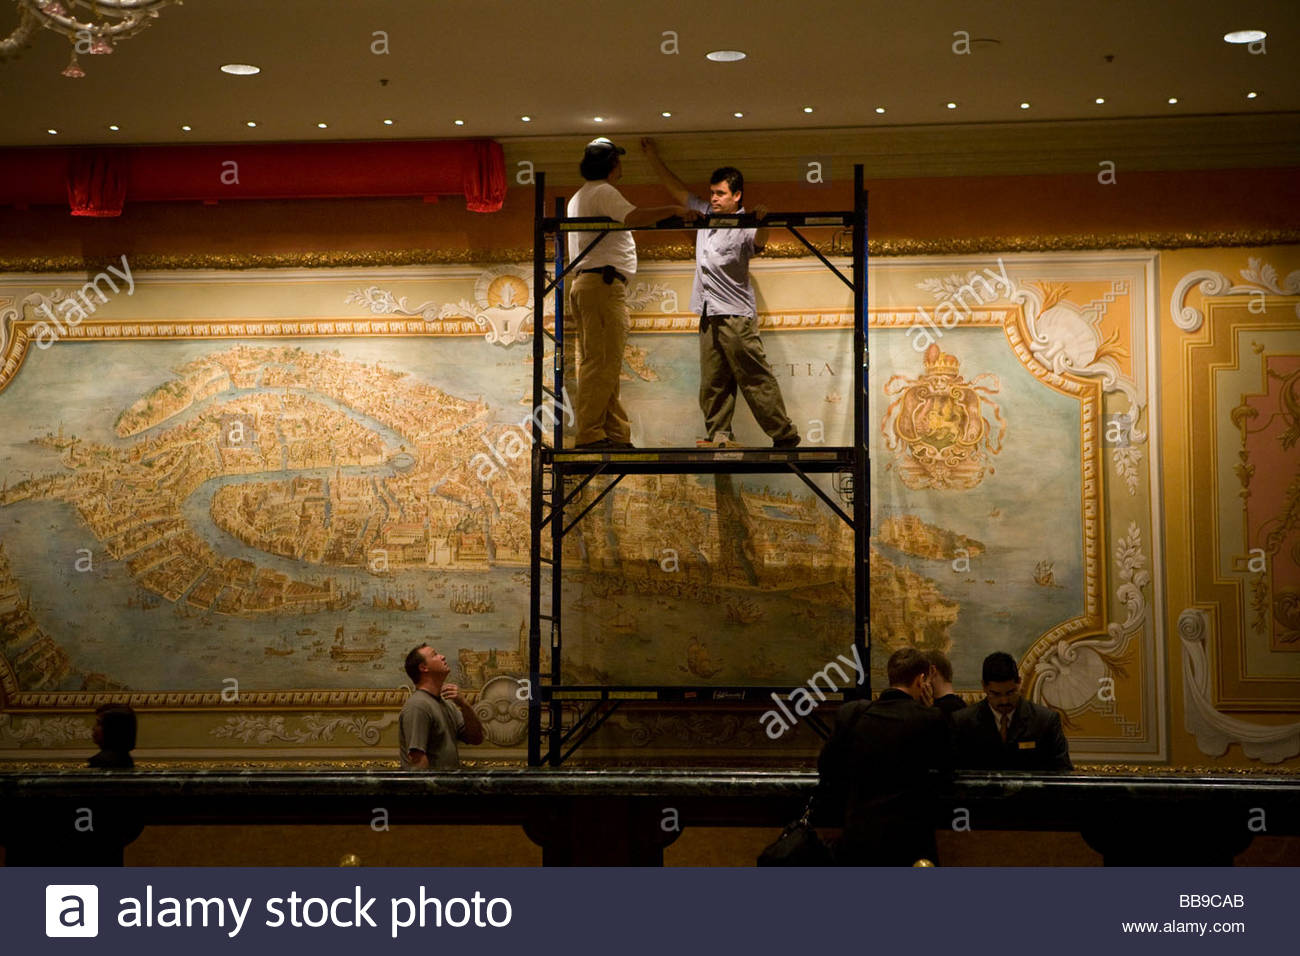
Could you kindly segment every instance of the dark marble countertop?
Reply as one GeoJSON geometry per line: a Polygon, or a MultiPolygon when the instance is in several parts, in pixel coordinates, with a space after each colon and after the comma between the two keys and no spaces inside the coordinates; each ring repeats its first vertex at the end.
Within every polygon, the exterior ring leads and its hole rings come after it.
{"type": "MultiPolygon", "coordinates": [[[[812,792],[818,776],[811,770],[648,769],[504,769],[425,773],[390,770],[247,769],[89,770],[0,770],[0,805],[29,801],[85,799],[133,802],[144,815],[161,819],[217,816],[250,821],[260,816],[277,817],[280,804],[293,804],[297,815],[325,817],[380,798],[398,805],[480,808],[510,816],[539,802],[601,799],[690,801],[717,806],[712,816],[779,816],[812,792]],[[755,813],[740,812],[751,803],[755,813]]],[[[1271,805],[1300,807],[1300,775],[1132,773],[1074,771],[1063,773],[959,773],[943,789],[944,803],[1015,804],[1023,809],[1035,806],[1056,816],[1071,816],[1075,807],[1095,808],[1117,802],[1213,806],[1265,801],[1271,805]]]]}

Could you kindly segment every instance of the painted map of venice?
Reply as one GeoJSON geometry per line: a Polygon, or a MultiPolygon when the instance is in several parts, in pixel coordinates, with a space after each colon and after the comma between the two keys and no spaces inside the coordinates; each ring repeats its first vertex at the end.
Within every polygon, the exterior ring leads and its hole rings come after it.
{"type": "MultiPolygon", "coordinates": [[[[461,684],[476,689],[497,675],[525,675],[529,474],[520,421],[528,417],[529,345],[486,346],[480,337],[418,341],[372,339],[119,343],[59,347],[35,355],[0,397],[7,428],[0,446],[0,630],[7,688],[21,692],[123,690],[146,694],[220,690],[232,676],[243,688],[299,694],[398,687],[405,651],[424,640],[447,652],[461,684]]],[[[851,643],[852,537],[847,527],[793,477],[649,476],[626,479],[566,538],[564,675],[567,681],[651,685],[795,685],[851,643]]],[[[1078,591],[1052,582],[1049,557],[1068,572],[1072,557],[1034,544],[1030,521],[1007,525],[999,514],[1039,518],[1061,497],[1023,498],[1026,476],[1045,481],[1031,446],[1010,442],[991,486],[951,503],[910,494],[879,469],[871,570],[873,669],[905,642],[948,649],[966,672],[991,639],[1014,650],[1078,609],[1078,591]]],[[[694,426],[694,337],[655,335],[634,341],[624,387],[645,444],[680,444],[694,426]]],[[[848,334],[818,330],[797,335],[769,346],[793,411],[823,424],[826,445],[847,441],[849,414],[838,398],[848,334]]],[[[1074,419],[1070,400],[1048,407],[1023,385],[1005,398],[1009,420],[1056,435],[1074,419]]],[[[994,329],[953,339],[1006,383],[1024,375],[994,329]]],[[[909,348],[894,363],[903,370],[918,360],[909,348]]]]}

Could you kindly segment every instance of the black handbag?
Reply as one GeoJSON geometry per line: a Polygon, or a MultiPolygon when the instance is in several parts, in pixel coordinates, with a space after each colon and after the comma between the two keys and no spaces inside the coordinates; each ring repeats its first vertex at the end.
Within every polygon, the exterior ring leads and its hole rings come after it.
{"type": "Polygon", "coordinates": [[[757,858],[757,866],[827,866],[833,863],[831,850],[820,838],[810,822],[815,797],[809,799],[801,816],[785,827],[778,839],[764,849],[757,858]]]}

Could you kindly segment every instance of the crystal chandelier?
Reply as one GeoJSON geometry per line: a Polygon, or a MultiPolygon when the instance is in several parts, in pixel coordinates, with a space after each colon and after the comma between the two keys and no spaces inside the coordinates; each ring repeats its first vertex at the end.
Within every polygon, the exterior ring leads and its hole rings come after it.
{"type": "Polygon", "coordinates": [[[158,16],[160,9],[174,3],[180,6],[181,0],[15,0],[20,16],[18,25],[7,38],[0,39],[0,59],[15,56],[28,45],[38,29],[52,30],[68,38],[72,47],[71,60],[61,75],[79,79],[85,75],[78,62],[78,54],[99,55],[112,54],[116,44],[141,32],[158,16]]]}

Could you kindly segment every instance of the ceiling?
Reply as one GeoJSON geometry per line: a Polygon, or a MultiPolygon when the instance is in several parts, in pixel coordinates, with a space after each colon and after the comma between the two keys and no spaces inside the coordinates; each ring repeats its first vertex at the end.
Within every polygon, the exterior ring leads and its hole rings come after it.
{"type": "MultiPolygon", "coordinates": [[[[666,0],[654,3],[499,0],[190,0],[164,9],[152,27],[108,56],[80,56],[84,79],[62,77],[71,47],[64,37],[42,30],[18,56],[0,62],[0,145],[371,140],[488,137],[506,139],[691,132],[852,130],[1139,119],[1155,125],[1170,118],[1271,116],[1292,129],[1300,107],[1300,4],[1293,0],[1253,0],[958,2],[954,0],[746,2],[666,0]],[[1263,53],[1223,42],[1224,32],[1248,27],[1268,31],[1263,53]],[[720,48],[744,50],[749,56],[739,63],[711,63],[703,54],[720,48]],[[259,65],[257,77],[228,76],[217,69],[229,61],[259,65]],[[961,30],[975,41],[965,55],[961,30]]],[[[0,38],[18,23],[14,2],[0,2],[0,38]]]]}

